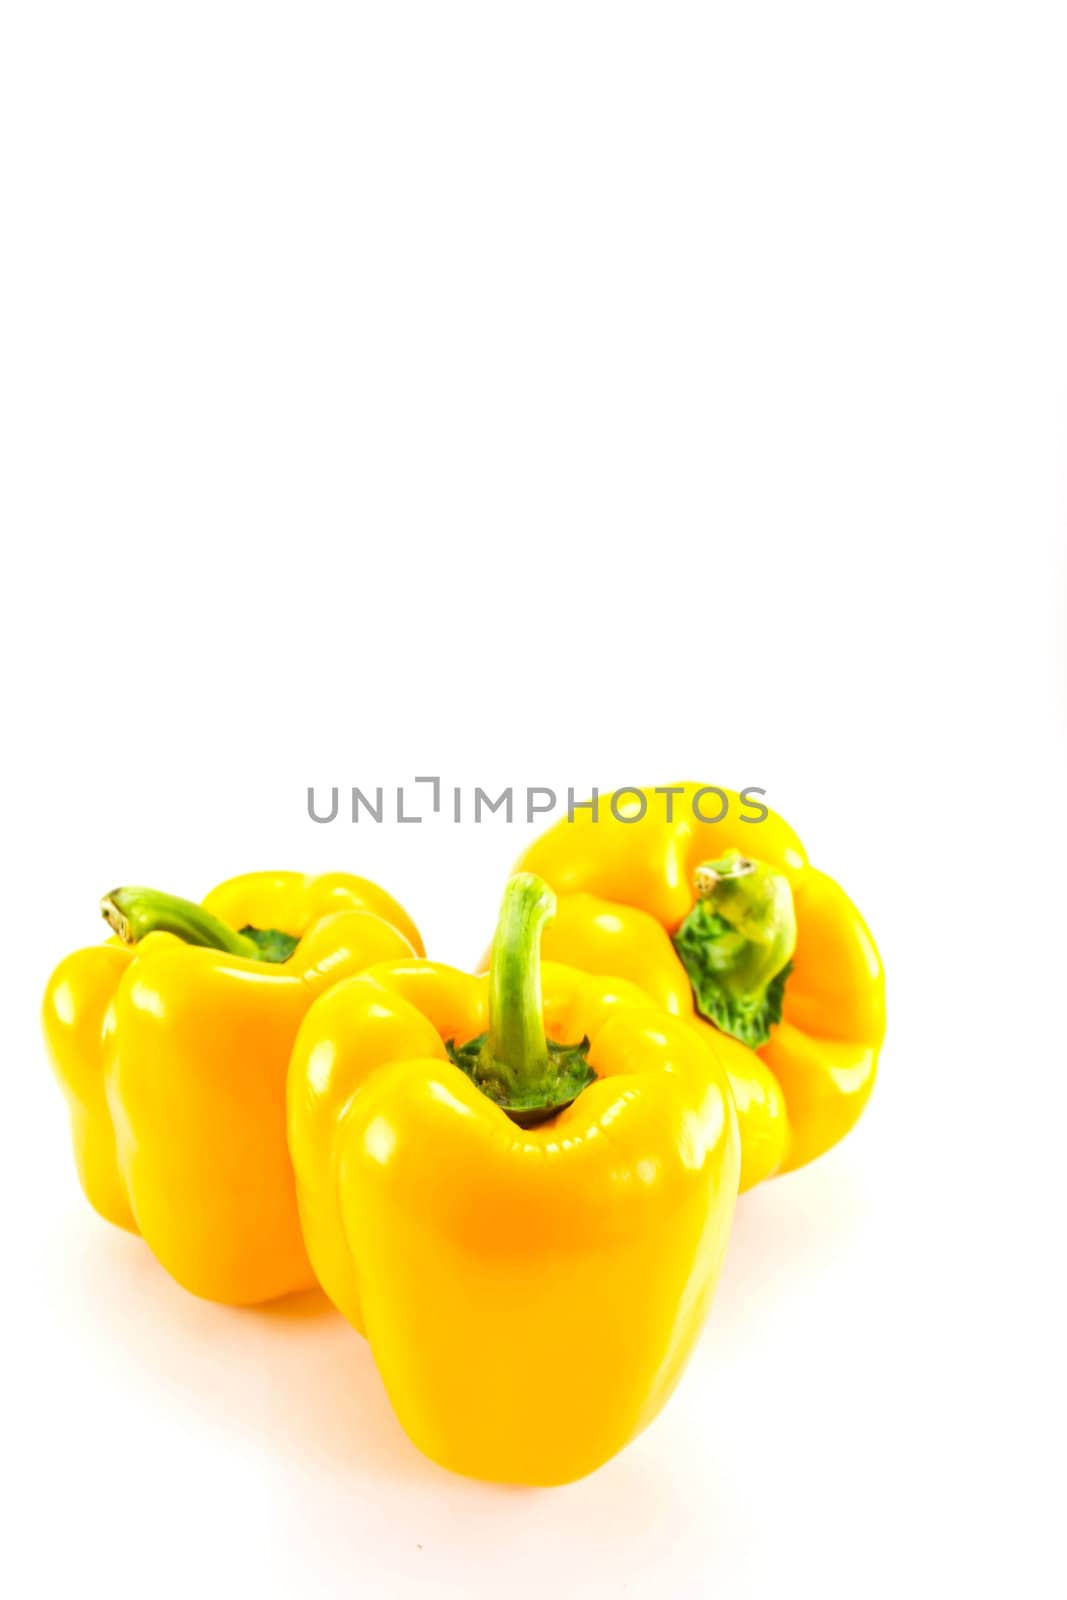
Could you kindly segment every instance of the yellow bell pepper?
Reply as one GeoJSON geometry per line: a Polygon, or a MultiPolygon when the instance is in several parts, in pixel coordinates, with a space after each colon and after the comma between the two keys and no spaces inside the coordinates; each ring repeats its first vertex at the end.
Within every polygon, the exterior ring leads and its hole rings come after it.
{"type": "Polygon", "coordinates": [[[488,979],[425,961],[386,962],[334,988],[311,1007],[297,1037],[289,1074],[289,1139],[305,1236],[320,1283],[351,1323],[367,1336],[401,1425],[425,1454],[454,1471],[491,1480],[548,1485],[577,1479],[603,1463],[655,1417],[676,1384],[708,1309],[725,1249],[737,1186],[740,1147],[731,1095],[714,1057],[692,1028],[659,1010],[637,986],[547,963],[541,973],[538,944],[555,899],[541,880],[523,874],[506,891],[488,979]]]}
{"type": "Polygon", "coordinates": [[[201,905],[135,887],[114,891],[102,905],[117,938],[66,957],[48,983],[42,1012],[47,1046],[69,1108],[77,1169],[86,1196],[99,1213],[118,1226],[140,1233],[162,1264],[184,1287],[205,1298],[236,1304],[260,1302],[314,1284],[299,1225],[285,1130],[285,1082],[291,1045],[306,1010],[326,988],[377,960],[423,952],[419,934],[403,909],[379,887],[356,876],[265,872],[236,877],[215,889],[201,905]]]}
{"type": "Polygon", "coordinates": [[[685,784],[598,797],[596,813],[585,807],[548,830],[521,855],[516,868],[540,874],[560,895],[558,915],[545,936],[545,956],[583,969],[631,979],[667,1010],[690,1021],[717,1051],[734,1093],[742,1141],[741,1189],[809,1162],[841,1139],[859,1118],[872,1090],[885,1023],[883,971],[874,941],[855,905],[832,879],[808,864],[802,844],[783,819],[728,790],[685,784]]]}

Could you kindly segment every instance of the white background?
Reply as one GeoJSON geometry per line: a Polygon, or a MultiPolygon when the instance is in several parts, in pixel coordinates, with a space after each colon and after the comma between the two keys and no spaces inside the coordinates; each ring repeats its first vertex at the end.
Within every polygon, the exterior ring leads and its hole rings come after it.
{"type": "Polygon", "coordinates": [[[13,1595],[373,1594],[808,1595],[1062,1594],[1064,977],[1062,706],[1067,121],[1064,11],[1056,4],[757,5],[58,3],[11,0],[0,24],[0,383],[4,729],[3,1454],[10,1473],[0,1565],[13,1595]],[[37,1026],[38,997],[53,962],[101,933],[94,904],[117,881],[149,881],[190,895],[243,868],[350,868],[378,877],[410,905],[436,955],[464,964],[480,952],[523,827],[312,825],[306,786],[396,784],[424,772],[461,784],[758,783],[865,910],[887,962],[891,1026],[879,1088],[860,1130],[820,1164],[743,1199],[710,1325],[675,1400],[649,1432],[591,1479],[560,1491],[499,1490],[450,1477],[420,1458],[394,1424],[365,1345],[315,1297],[256,1314],[197,1304],[82,1202],[37,1026]]]}

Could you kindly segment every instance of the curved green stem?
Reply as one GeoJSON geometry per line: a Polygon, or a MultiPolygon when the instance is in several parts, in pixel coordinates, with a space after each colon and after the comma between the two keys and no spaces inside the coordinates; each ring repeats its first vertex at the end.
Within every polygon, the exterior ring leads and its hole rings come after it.
{"type": "Polygon", "coordinates": [[[126,944],[136,944],[149,933],[159,931],[171,933],[190,944],[212,948],[250,959],[261,959],[261,951],[253,940],[234,930],[196,903],[149,888],[131,886],[114,889],[100,901],[102,914],[119,938],[126,944]]]}
{"type": "Polygon", "coordinates": [[[453,1040],[446,1045],[451,1060],[517,1124],[526,1128],[547,1120],[570,1104],[597,1075],[587,1062],[588,1040],[570,1046],[548,1040],[544,1029],[540,953],[542,930],[555,913],[557,899],[547,884],[529,872],[513,876],[506,888],[492,949],[489,982],[489,1032],[458,1047],[453,1040]]]}
{"type": "Polygon", "coordinates": [[[782,997],[797,939],[796,917],[791,886],[784,874],[761,862],[744,857],[733,849],[717,860],[699,865],[693,878],[698,902],[674,937],[674,944],[692,982],[697,1008],[706,1018],[754,1049],[768,1040],[771,1025],[781,1020],[782,997]]]}
{"type": "Polygon", "coordinates": [[[731,851],[716,861],[696,867],[695,884],[699,898],[740,936],[742,941],[730,969],[731,986],[738,995],[753,995],[765,988],[793,957],[797,937],[795,910],[789,880],[763,863],[742,857],[739,851],[731,851]]]}
{"type": "Polygon", "coordinates": [[[487,1061],[492,1061],[494,1073],[514,1094],[542,1081],[548,1066],[549,1052],[544,1028],[540,959],[542,930],[555,914],[557,898],[547,884],[532,874],[524,873],[512,878],[505,891],[491,955],[489,987],[489,1031],[482,1051],[487,1061]]]}

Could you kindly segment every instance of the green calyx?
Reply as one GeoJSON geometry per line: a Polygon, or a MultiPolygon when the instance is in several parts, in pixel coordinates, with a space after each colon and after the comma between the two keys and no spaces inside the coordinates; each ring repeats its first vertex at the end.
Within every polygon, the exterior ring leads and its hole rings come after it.
{"type": "Polygon", "coordinates": [[[449,1059],[520,1127],[532,1127],[549,1119],[574,1101],[582,1090],[595,1080],[596,1075],[586,1060],[590,1042],[587,1037],[575,1045],[563,1045],[548,1041],[548,1066],[539,1082],[525,1089],[499,1072],[497,1063],[488,1047],[490,1036],[487,1032],[458,1047],[450,1040],[446,1046],[449,1059]]]}
{"type": "Polygon", "coordinates": [[[240,931],[241,936],[252,943],[256,952],[255,958],[265,962],[278,964],[287,961],[300,942],[299,937],[277,929],[259,929],[251,925],[245,925],[240,931]]]}
{"type": "Polygon", "coordinates": [[[568,1045],[547,1040],[544,1029],[540,961],[540,945],[543,928],[555,913],[556,897],[545,882],[525,872],[512,878],[506,888],[492,950],[489,983],[489,1032],[458,1046],[453,1039],[446,1046],[450,1060],[520,1127],[531,1127],[550,1119],[573,1101],[597,1076],[588,1062],[589,1039],[568,1045]]]}
{"type": "Polygon", "coordinates": [[[102,915],[123,943],[134,946],[150,932],[161,931],[171,933],[189,944],[218,950],[249,959],[275,964],[288,960],[299,942],[299,938],[279,930],[247,926],[237,932],[196,903],[148,888],[132,886],[113,890],[101,900],[102,915]]]}
{"type": "Polygon", "coordinates": [[[694,877],[698,901],[672,939],[691,982],[697,1009],[708,1020],[752,1049],[768,1042],[771,1027],[781,1021],[783,997],[797,938],[795,910],[788,878],[765,864],[744,857],[733,849],[719,859],[699,866],[694,877]]]}

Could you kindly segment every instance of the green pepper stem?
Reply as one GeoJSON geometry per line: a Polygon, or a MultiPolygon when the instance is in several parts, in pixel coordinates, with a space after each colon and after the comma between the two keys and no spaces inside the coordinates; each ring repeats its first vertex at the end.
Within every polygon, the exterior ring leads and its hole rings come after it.
{"type": "Polygon", "coordinates": [[[743,857],[739,851],[731,850],[718,860],[697,866],[694,877],[697,896],[739,936],[728,969],[722,972],[722,980],[737,997],[756,997],[790,962],[797,943],[796,915],[789,879],[766,864],[743,857]]]}
{"type": "Polygon", "coordinates": [[[259,959],[259,951],[253,941],[238,933],[196,903],[149,888],[128,885],[112,891],[101,900],[102,914],[119,938],[127,945],[136,944],[149,933],[156,931],[169,932],[190,944],[224,951],[237,956],[259,959]]]}
{"type": "Polygon", "coordinates": [[[543,929],[556,913],[556,898],[550,887],[534,874],[522,873],[512,878],[506,887],[492,947],[489,986],[489,1030],[483,1049],[483,1059],[513,1097],[543,1082],[550,1063],[543,1018],[540,947],[543,929]]]}

